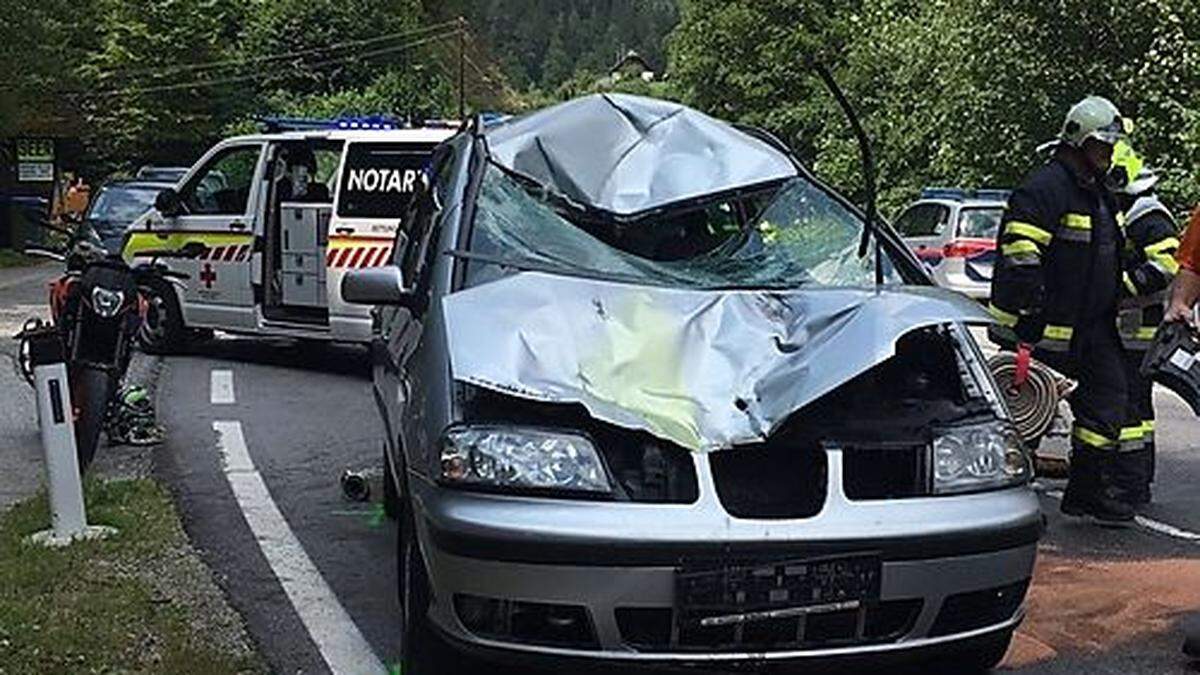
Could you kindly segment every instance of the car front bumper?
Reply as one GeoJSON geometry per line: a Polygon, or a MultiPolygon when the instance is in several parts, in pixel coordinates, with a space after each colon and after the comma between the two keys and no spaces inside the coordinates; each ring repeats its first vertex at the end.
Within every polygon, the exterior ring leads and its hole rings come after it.
{"type": "Polygon", "coordinates": [[[704,457],[695,458],[701,486],[700,500],[690,505],[624,504],[521,498],[453,491],[413,480],[419,535],[435,599],[430,617],[439,630],[458,644],[523,659],[559,658],[628,663],[724,664],[833,659],[927,650],[1014,629],[1024,615],[1020,605],[1032,572],[1043,521],[1035,494],[1024,488],[965,496],[852,503],[840,489],[840,455],[833,451],[830,458],[830,490],[824,509],[814,518],[778,521],[733,519],[721,509],[704,457]],[[834,639],[776,646],[757,643],[683,644],[678,627],[659,642],[646,642],[628,618],[639,611],[661,616],[674,606],[677,566],[684,560],[706,559],[774,561],[872,553],[883,559],[879,603],[855,609],[858,626],[834,639]],[[478,598],[584,610],[591,639],[575,644],[472,632],[457,601],[462,598],[478,598]],[[874,610],[902,607],[911,614],[888,636],[867,637],[874,610]]]}

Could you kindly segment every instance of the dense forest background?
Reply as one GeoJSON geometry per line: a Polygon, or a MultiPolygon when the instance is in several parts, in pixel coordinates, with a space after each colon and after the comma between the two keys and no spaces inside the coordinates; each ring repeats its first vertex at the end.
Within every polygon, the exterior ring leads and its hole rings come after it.
{"type": "Polygon", "coordinates": [[[591,91],[611,88],[678,99],[722,118],[762,125],[786,140],[816,172],[854,195],[861,191],[857,150],[842,115],[805,63],[816,57],[833,70],[864,119],[879,159],[882,202],[893,210],[926,185],[1010,186],[1039,161],[1034,148],[1056,134],[1067,106],[1088,93],[1110,96],[1138,125],[1133,142],[1166,177],[1164,193],[1178,209],[1200,200],[1200,1],[1037,0],[688,0],[0,0],[0,137],[48,134],[81,140],[77,163],[96,178],[146,162],[187,163],[214,140],[267,114],[320,115],[384,113],[421,117],[458,115],[460,77],[467,109],[519,112],[591,91]],[[607,78],[609,68],[630,49],[640,53],[657,73],[655,82],[607,78]]]}

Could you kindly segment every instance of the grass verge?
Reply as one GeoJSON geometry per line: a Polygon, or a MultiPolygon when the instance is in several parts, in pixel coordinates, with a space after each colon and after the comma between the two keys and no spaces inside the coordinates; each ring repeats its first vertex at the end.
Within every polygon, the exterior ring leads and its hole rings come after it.
{"type": "Polygon", "coordinates": [[[8,249],[0,248],[0,268],[20,267],[32,265],[39,260],[39,259],[8,249]]]}
{"type": "Polygon", "coordinates": [[[253,650],[205,630],[212,624],[206,602],[191,594],[197,586],[211,586],[206,570],[191,551],[170,497],[151,479],[108,482],[89,481],[85,490],[90,523],[116,526],[120,532],[109,540],[77,543],[63,550],[45,549],[25,542],[26,535],[49,526],[48,505],[44,493],[0,515],[0,674],[51,673],[166,673],[195,674],[256,673],[264,670],[253,650]]]}

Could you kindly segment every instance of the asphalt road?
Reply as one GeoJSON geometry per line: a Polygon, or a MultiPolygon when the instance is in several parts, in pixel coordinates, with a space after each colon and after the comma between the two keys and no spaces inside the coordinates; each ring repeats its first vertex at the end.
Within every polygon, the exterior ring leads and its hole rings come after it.
{"type": "Polygon", "coordinates": [[[0,509],[35,492],[40,484],[42,453],[36,416],[34,392],[18,375],[13,362],[17,344],[11,337],[20,330],[26,319],[33,317],[48,317],[47,284],[62,271],[58,264],[46,264],[30,268],[0,268],[0,509]]]}
{"type": "MultiPolygon", "coordinates": [[[[192,355],[167,359],[160,385],[160,415],[170,431],[168,446],[160,456],[159,471],[179,497],[187,529],[277,673],[325,673],[323,660],[244,520],[224,475],[212,422],[240,421],[250,456],[297,539],[381,661],[389,664],[396,656],[395,533],[373,506],[349,504],[342,499],[337,478],[345,468],[377,467],[381,452],[381,429],[370,394],[365,351],[350,347],[302,347],[290,342],[223,337],[196,348],[192,355]],[[209,397],[212,370],[231,371],[237,403],[214,405],[209,397]]],[[[1188,541],[1186,531],[1200,533],[1200,436],[1195,418],[1176,400],[1167,395],[1160,399],[1160,461],[1157,503],[1146,512],[1155,523],[1179,529],[1173,536],[1141,526],[1126,531],[1108,530],[1059,518],[1053,492],[1062,485],[1052,480],[1040,483],[1049,526],[1029,604],[1030,614],[1003,669],[1036,674],[1081,673],[1151,674],[1192,672],[1179,654],[1179,618],[1190,609],[1200,610],[1200,540],[1188,541]]]]}

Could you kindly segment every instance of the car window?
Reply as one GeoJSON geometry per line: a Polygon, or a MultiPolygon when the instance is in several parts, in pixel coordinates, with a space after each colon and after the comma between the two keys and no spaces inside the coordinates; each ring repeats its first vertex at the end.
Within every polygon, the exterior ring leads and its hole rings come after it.
{"type": "MultiPolygon", "coordinates": [[[[873,284],[874,247],[861,259],[857,254],[863,226],[862,218],[820,187],[801,177],[786,182],[760,216],[742,225],[738,232],[722,232],[731,211],[721,202],[680,212],[654,215],[634,222],[608,223],[590,222],[582,215],[552,201],[539,188],[519,181],[491,165],[481,182],[470,249],[498,261],[490,264],[482,258],[468,265],[468,283],[481,283],[495,276],[497,268],[559,270],[563,273],[688,288],[790,288],[808,284],[849,286],[873,284]],[[720,241],[715,248],[688,244],[690,250],[672,249],[681,230],[720,241]]],[[[899,281],[890,260],[883,264],[886,281],[899,281]]]]}
{"type": "Polygon", "coordinates": [[[949,219],[949,207],[937,204],[918,204],[910,208],[898,218],[895,225],[900,234],[905,237],[919,237],[936,236],[942,234],[949,219]]]}
{"type": "Polygon", "coordinates": [[[100,232],[121,231],[128,225],[153,207],[158,191],[152,189],[116,187],[107,187],[102,189],[97,197],[92,203],[85,219],[100,232]]]}
{"type": "Polygon", "coordinates": [[[340,178],[337,212],[340,218],[385,218],[400,219],[405,212],[413,195],[424,180],[424,175],[429,165],[434,144],[396,143],[354,143],[349,146],[343,174],[340,178]]]}
{"type": "MultiPolygon", "coordinates": [[[[443,175],[454,168],[456,155],[449,146],[441,146],[441,150],[433,155],[429,181],[418,190],[401,229],[408,231],[406,246],[398,257],[406,286],[417,287],[421,265],[427,258],[442,210],[447,202],[449,181],[442,180],[443,175]]],[[[406,240],[400,233],[397,242],[399,252],[399,244],[406,240]]]]}
{"type": "Polygon", "coordinates": [[[958,226],[958,237],[995,239],[1003,216],[1003,207],[989,207],[987,208],[965,208],[960,212],[958,226]]]}
{"type": "Polygon", "coordinates": [[[189,214],[197,215],[245,215],[261,149],[258,144],[225,149],[212,158],[188,183],[183,189],[181,196],[189,214]]]}

